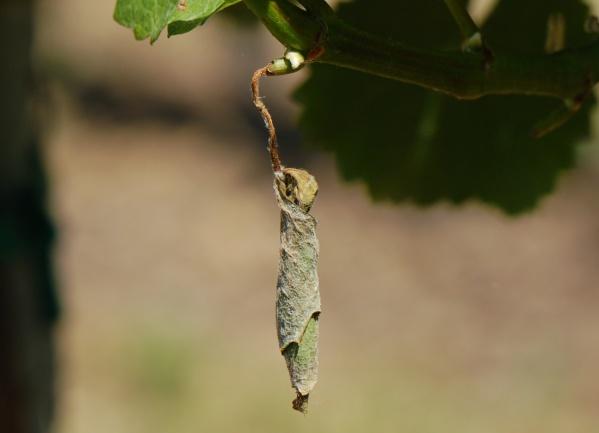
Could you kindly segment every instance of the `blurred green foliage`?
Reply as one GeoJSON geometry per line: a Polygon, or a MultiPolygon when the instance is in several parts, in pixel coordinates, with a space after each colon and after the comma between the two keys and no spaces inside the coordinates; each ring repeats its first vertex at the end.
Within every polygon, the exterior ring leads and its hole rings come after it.
{"type": "MultiPolygon", "coordinates": [[[[574,165],[577,147],[589,133],[591,102],[566,125],[542,139],[534,140],[530,135],[533,127],[560,104],[560,100],[521,96],[495,96],[464,102],[426,90],[349,70],[314,64],[310,78],[300,87],[295,96],[302,106],[301,127],[310,141],[335,155],[344,179],[365,181],[374,199],[388,199],[396,202],[410,200],[420,204],[429,204],[442,200],[460,203],[470,199],[478,199],[498,206],[510,214],[532,209],[542,196],[552,190],[561,171],[574,165]]],[[[444,3],[438,0],[403,1],[357,0],[339,7],[339,16],[361,28],[401,41],[410,46],[443,49],[458,48],[459,32],[444,3]]],[[[502,0],[483,29],[490,46],[497,52],[524,53],[543,53],[547,19],[551,13],[560,12],[566,17],[567,45],[581,44],[589,37],[583,33],[583,24],[589,10],[578,0],[536,0],[523,3],[517,0],[502,0]]]]}

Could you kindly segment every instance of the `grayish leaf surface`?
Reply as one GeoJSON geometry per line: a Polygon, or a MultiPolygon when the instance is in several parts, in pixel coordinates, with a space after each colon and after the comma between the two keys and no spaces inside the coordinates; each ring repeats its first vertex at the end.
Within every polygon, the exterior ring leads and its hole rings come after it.
{"type": "Polygon", "coordinates": [[[278,281],[277,286],[276,317],[280,349],[286,360],[292,385],[298,394],[293,404],[294,409],[305,413],[309,394],[316,384],[318,377],[318,336],[319,316],[321,309],[317,269],[319,245],[316,233],[316,219],[308,213],[317,193],[317,184],[313,177],[304,170],[284,169],[282,178],[276,178],[274,188],[281,214],[280,240],[281,244],[278,281]]]}

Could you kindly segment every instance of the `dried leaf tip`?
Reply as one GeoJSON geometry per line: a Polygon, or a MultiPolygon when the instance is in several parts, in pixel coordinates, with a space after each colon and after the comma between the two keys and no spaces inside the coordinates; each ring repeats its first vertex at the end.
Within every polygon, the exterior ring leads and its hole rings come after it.
{"type": "Polygon", "coordinates": [[[309,212],[318,193],[318,185],[316,179],[308,172],[302,169],[290,168],[282,168],[282,176],[275,176],[278,188],[281,194],[286,200],[299,206],[305,212],[309,212]]]}
{"type": "Polygon", "coordinates": [[[303,395],[299,392],[297,392],[297,396],[295,400],[293,400],[292,405],[293,409],[298,411],[302,413],[303,414],[307,414],[308,409],[309,395],[310,394],[304,395],[303,395]]]}

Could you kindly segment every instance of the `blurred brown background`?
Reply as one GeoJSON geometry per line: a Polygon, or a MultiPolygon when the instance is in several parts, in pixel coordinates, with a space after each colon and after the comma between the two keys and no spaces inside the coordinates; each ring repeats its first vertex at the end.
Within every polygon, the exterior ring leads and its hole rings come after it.
{"type": "Polygon", "coordinates": [[[268,80],[263,89],[281,132],[283,157],[315,172],[322,189],[313,211],[319,222],[321,249],[320,273],[323,302],[320,382],[312,397],[309,416],[303,417],[290,409],[292,393],[282,357],[278,354],[274,324],[274,292],[278,255],[278,211],[274,201],[262,123],[250,105],[249,80],[252,71],[283,51],[261,27],[240,24],[220,16],[188,35],[160,39],[154,46],[134,41],[132,34],[112,21],[113,1],[39,0],[36,11],[35,52],[44,127],[43,151],[49,173],[51,211],[59,232],[56,262],[63,311],[58,329],[57,433],[317,432],[504,433],[595,433],[599,431],[599,155],[596,144],[582,148],[580,168],[563,176],[556,192],[533,213],[513,220],[476,202],[459,208],[441,204],[427,209],[371,203],[362,185],[340,183],[332,158],[304,147],[294,124],[298,111],[288,96],[303,74],[268,80]]]}

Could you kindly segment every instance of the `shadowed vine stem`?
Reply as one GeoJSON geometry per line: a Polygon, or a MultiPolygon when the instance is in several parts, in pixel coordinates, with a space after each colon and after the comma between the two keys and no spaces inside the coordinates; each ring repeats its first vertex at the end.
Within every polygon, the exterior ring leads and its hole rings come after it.
{"type": "MultiPolygon", "coordinates": [[[[495,52],[492,63],[480,62],[480,53],[457,50],[453,51],[427,50],[411,47],[355,28],[337,17],[334,13],[326,12],[330,9],[324,0],[301,0],[301,8],[289,0],[243,0],[252,12],[261,19],[274,36],[286,47],[307,54],[319,45],[323,53],[313,61],[335,65],[413,84],[444,93],[460,99],[473,99],[492,94],[519,94],[555,97],[563,100],[572,99],[584,92],[588,85],[588,77],[592,77],[593,85],[599,75],[599,40],[585,46],[569,48],[553,54],[516,55],[506,52],[495,52]]],[[[456,3],[450,0],[445,0],[448,5],[456,3]]]]}

